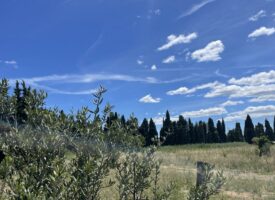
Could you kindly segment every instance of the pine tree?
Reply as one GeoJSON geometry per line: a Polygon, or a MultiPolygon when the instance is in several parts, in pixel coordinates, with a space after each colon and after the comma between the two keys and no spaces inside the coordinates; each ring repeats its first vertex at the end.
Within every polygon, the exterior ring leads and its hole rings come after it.
{"type": "Polygon", "coordinates": [[[149,122],[149,126],[148,137],[146,138],[150,139],[150,143],[148,140],[148,144],[151,145],[155,144],[159,141],[156,141],[158,138],[158,132],[155,124],[153,120],[152,121],[152,117],[149,122]],[[154,140],[155,139],[155,142],[154,140]]]}
{"type": "Polygon", "coordinates": [[[225,123],[223,118],[222,120],[222,134],[220,139],[222,142],[226,142],[227,137],[226,134],[226,128],[225,123]]]}
{"type": "Polygon", "coordinates": [[[249,143],[250,145],[252,142],[252,138],[255,137],[255,132],[254,125],[250,116],[248,114],[247,117],[245,121],[244,134],[245,141],[249,143]]]}
{"type": "Polygon", "coordinates": [[[275,140],[275,136],[271,126],[268,120],[266,118],[265,121],[265,134],[269,139],[271,141],[275,140]]]}
{"type": "Polygon", "coordinates": [[[235,134],[235,130],[233,129],[228,131],[227,140],[229,142],[234,142],[235,140],[234,136],[235,134]]]}

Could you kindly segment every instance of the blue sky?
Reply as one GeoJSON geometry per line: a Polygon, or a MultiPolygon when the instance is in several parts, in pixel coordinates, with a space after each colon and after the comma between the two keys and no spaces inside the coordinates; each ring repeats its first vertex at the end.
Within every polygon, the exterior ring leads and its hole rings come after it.
{"type": "Polygon", "coordinates": [[[57,106],[67,111],[91,104],[91,92],[101,84],[109,90],[104,99],[115,106],[115,110],[128,116],[133,112],[138,118],[151,117],[160,123],[164,112],[169,109],[174,120],[180,113],[195,120],[205,120],[210,116],[216,119],[225,118],[229,125],[237,121],[242,121],[248,112],[257,121],[262,121],[266,117],[270,119],[275,115],[275,0],[174,0],[170,1],[158,0],[58,0],[37,1],[1,0],[0,5],[0,76],[9,78],[12,82],[17,79],[24,80],[34,87],[46,90],[49,94],[48,106],[57,106]]]}

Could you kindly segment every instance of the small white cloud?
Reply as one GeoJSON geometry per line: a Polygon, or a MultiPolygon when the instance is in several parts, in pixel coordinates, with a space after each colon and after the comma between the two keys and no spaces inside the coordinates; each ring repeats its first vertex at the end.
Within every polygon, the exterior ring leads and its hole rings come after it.
{"type": "Polygon", "coordinates": [[[151,68],[152,71],[156,71],[157,70],[157,66],[156,65],[152,65],[151,68]]]}
{"type": "Polygon", "coordinates": [[[166,93],[166,94],[171,96],[176,95],[180,95],[187,94],[189,91],[190,90],[186,87],[181,87],[175,90],[171,90],[166,93]]]}
{"type": "Polygon", "coordinates": [[[266,11],[265,10],[261,10],[256,14],[254,15],[249,18],[249,21],[257,21],[261,18],[266,17],[266,11]]]}
{"type": "Polygon", "coordinates": [[[14,65],[18,64],[17,63],[15,60],[11,60],[9,61],[4,61],[5,64],[14,65]]]}
{"type": "Polygon", "coordinates": [[[196,60],[199,62],[216,61],[220,60],[221,59],[220,55],[224,50],[224,46],[222,42],[223,41],[218,40],[216,41],[210,42],[205,48],[194,51],[191,55],[192,59],[196,60]]]}
{"type": "Polygon", "coordinates": [[[186,36],[183,34],[178,35],[180,36],[173,35],[173,34],[168,36],[167,39],[167,43],[162,46],[158,48],[158,51],[161,51],[166,50],[174,46],[179,44],[190,43],[190,42],[198,37],[197,33],[193,32],[195,33],[192,33],[186,36]]]}
{"type": "Polygon", "coordinates": [[[275,33],[275,29],[274,27],[270,28],[264,27],[259,27],[261,28],[257,29],[248,35],[249,38],[256,38],[262,36],[269,36],[274,34],[275,33]]]}
{"type": "Polygon", "coordinates": [[[257,85],[268,84],[275,83],[275,70],[272,70],[268,72],[262,72],[255,74],[252,75],[248,77],[243,77],[239,79],[233,78],[232,78],[227,82],[231,84],[242,85],[257,85]]]}
{"type": "Polygon", "coordinates": [[[136,61],[138,65],[142,65],[144,62],[145,61],[139,59],[136,61]]]}
{"type": "Polygon", "coordinates": [[[139,102],[144,103],[158,103],[162,100],[159,98],[154,98],[150,95],[152,94],[149,94],[145,96],[140,99],[139,98],[139,102]]]}
{"type": "Polygon", "coordinates": [[[242,104],[244,104],[244,102],[242,101],[233,101],[229,100],[221,104],[222,107],[234,106],[242,104]]]}
{"type": "Polygon", "coordinates": [[[176,60],[175,56],[170,56],[168,57],[162,61],[164,64],[167,64],[175,62],[175,58],[176,60]]]}

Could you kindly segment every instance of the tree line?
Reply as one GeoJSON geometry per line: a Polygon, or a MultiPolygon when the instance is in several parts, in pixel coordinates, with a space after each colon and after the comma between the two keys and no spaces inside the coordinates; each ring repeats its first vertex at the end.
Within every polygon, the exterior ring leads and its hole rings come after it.
{"type": "MultiPolygon", "coordinates": [[[[264,124],[259,123],[254,126],[252,119],[248,114],[245,120],[244,129],[243,131],[239,122],[237,122],[234,129],[226,131],[226,126],[224,120],[219,120],[215,123],[213,119],[209,118],[207,122],[201,121],[194,123],[189,119],[179,116],[178,120],[172,122],[169,111],[166,112],[159,135],[154,120],[145,118],[139,125],[138,119],[132,115],[127,119],[122,115],[115,112],[110,112],[103,127],[106,132],[118,123],[124,128],[129,127],[131,131],[128,130],[130,136],[134,136],[136,141],[143,143],[146,147],[154,144],[171,145],[178,145],[204,143],[246,142],[251,143],[253,138],[263,135],[267,136],[270,141],[275,140],[275,119],[272,127],[269,121],[266,119],[264,124]]],[[[90,110],[85,106],[75,114],[66,114],[63,110],[48,108],[45,107],[45,100],[48,96],[44,91],[34,89],[27,87],[25,82],[16,81],[12,94],[7,80],[3,78],[0,84],[0,121],[19,126],[23,126],[27,124],[35,127],[44,123],[54,123],[51,119],[63,125],[59,128],[61,132],[65,129],[73,135],[80,135],[82,130],[86,129],[89,125],[87,121],[87,116],[90,110]],[[45,118],[45,116],[50,114],[51,118],[45,118]]],[[[117,143],[123,142],[118,140],[117,143]]],[[[127,140],[132,137],[127,138],[127,140]]]]}

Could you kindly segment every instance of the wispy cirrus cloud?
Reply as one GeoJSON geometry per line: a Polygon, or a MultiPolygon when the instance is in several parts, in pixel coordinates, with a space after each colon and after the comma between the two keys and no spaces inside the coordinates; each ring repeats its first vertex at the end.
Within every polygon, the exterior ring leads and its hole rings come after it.
{"type": "Polygon", "coordinates": [[[178,17],[179,19],[193,14],[198,11],[202,8],[206,6],[206,5],[215,1],[217,0],[203,0],[203,1],[199,3],[192,6],[192,8],[183,13],[178,17]]]}
{"type": "Polygon", "coordinates": [[[191,55],[191,56],[193,60],[197,60],[198,62],[202,62],[217,61],[221,60],[221,56],[220,55],[224,50],[224,45],[221,40],[216,40],[218,41],[213,41],[208,44],[208,45],[201,49],[194,51],[191,55]]]}
{"type": "Polygon", "coordinates": [[[150,95],[152,94],[149,94],[139,99],[139,102],[144,103],[159,103],[161,100],[161,98],[155,98],[150,95]]]}
{"type": "Polygon", "coordinates": [[[257,29],[248,35],[248,38],[250,38],[254,39],[261,36],[270,36],[274,34],[275,32],[275,28],[273,27],[269,28],[262,26],[264,27],[261,27],[257,29]]]}
{"type": "Polygon", "coordinates": [[[253,22],[257,21],[261,18],[266,17],[266,11],[264,10],[259,10],[261,11],[257,12],[258,13],[254,15],[249,18],[249,21],[253,21],[253,22]]]}
{"type": "Polygon", "coordinates": [[[190,43],[190,42],[198,37],[198,34],[196,32],[192,32],[194,33],[191,33],[187,35],[181,34],[177,36],[172,34],[167,37],[167,43],[158,48],[157,50],[160,51],[166,50],[176,45],[190,43]]]}

